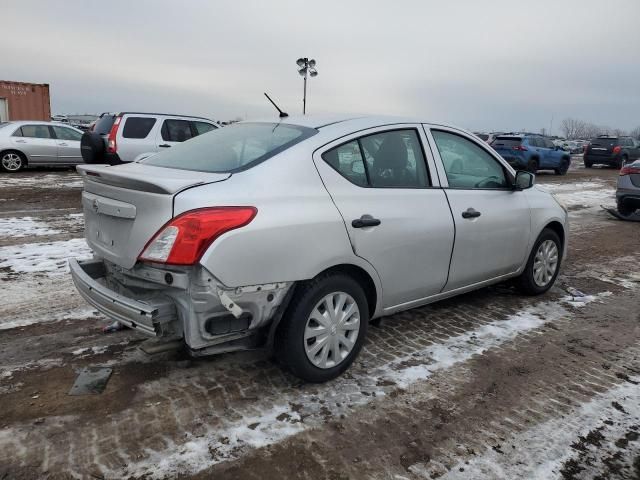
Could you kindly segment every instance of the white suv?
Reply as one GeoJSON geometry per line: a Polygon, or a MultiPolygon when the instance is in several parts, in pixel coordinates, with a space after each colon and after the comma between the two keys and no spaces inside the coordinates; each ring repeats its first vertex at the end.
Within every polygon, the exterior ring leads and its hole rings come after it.
{"type": "Polygon", "coordinates": [[[202,134],[220,127],[217,123],[206,118],[178,115],[150,113],[126,112],[101,114],[90,131],[84,134],[81,141],[81,151],[85,163],[99,164],[107,163],[113,165],[130,162],[142,157],[152,154],[202,134]]]}

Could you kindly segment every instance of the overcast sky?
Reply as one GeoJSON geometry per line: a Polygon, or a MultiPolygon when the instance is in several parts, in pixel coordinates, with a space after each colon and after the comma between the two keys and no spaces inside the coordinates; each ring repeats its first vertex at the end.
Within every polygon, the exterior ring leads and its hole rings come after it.
{"type": "Polygon", "coordinates": [[[319,75],[309,81],[308,113],[375,113],[418,116],[482,131],[550,128],[552,117],[555,134],[562,119],[569,116],[625,130],[640,125],[640,0],[529,1],[379,0],[255,1],[117,0],[99,1],[3,0],[0,10],[0,79],[50,84],[53,113],[77,113],[127,110],[160,111],[199,115],[220,120],[270,115],[273,111],[261,94],[267,90],[288,113],[301,113],[303,80],[297,74],[295,60],[303,55],[316,58],[319,75]]]}

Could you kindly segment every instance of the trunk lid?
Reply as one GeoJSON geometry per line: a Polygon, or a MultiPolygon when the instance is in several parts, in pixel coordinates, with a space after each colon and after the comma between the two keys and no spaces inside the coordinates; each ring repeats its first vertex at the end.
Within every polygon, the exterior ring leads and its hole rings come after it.
{"type": "Polygon", "coordinates": [[[596,138],[592,139],[587,149],[586,153],[593,155],[611,156],[613,152],[613,148],[618,144],[618,138],[596,138]]]}
{"type": "Polygon", "coordinates": [[[230,173],[207,173],[150,166],[138,163],[132,163],[115,167],[95,165],[80,165],[77,169],[83,178],[84,186],[82,201],[85,220],[85,235],[89,246],[97,255],[127,269],[134,266],[141,251],[158,230],[173,217],[173,200],[176,194],[194,186],[223,181],[231,177],[230,173]]]}

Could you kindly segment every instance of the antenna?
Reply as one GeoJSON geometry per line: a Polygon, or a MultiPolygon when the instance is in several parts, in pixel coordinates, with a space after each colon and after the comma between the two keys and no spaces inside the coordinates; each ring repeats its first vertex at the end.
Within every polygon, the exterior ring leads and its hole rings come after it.
{"type": "Polygon", "coordinates": [[[280,119],[281,118],[284,118],[288,117],[288,114],[280,109],[276,104],[269,96],[266,92],[264,94],[266,97],[274,107],[278,110],[280,119]]]}

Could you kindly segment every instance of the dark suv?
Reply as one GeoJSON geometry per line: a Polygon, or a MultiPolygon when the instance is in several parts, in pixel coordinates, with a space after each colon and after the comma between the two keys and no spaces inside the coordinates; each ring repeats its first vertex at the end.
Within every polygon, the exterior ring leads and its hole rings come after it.
{"type": "Polygon", "coordinates": [[[590,168],[595,164],[603,164],[619,168],[629,162],[640,158],[640,146],[630,137],[604,136],[600,136],[596,138],[593,138],[585,148],[584,155],[584,164],[586,168],[590,168]]]}

